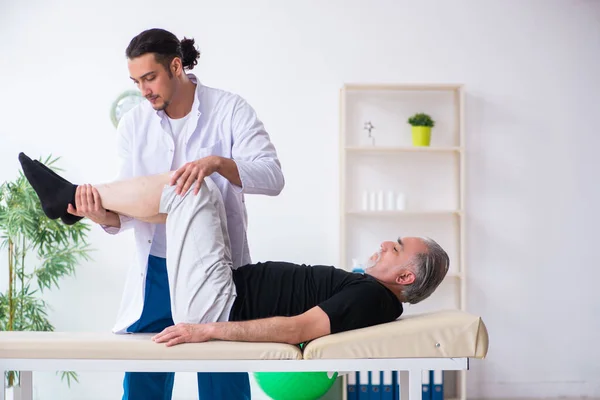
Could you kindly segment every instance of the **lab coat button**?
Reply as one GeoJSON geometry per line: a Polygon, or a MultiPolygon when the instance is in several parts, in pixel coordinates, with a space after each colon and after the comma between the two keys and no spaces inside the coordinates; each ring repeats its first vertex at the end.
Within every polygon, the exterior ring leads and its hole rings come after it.
{"type": "Polygon", "coordinates": [[[149,240],[148,239],[148,243],[151,243],[153,241],[149,240]]]}

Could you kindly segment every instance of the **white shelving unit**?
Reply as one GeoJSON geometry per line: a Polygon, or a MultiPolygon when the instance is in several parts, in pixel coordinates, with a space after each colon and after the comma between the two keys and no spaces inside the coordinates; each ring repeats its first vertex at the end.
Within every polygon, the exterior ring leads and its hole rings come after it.
{"type": "MultiPolygon", "coordinates": [[[[351,271],[354,259],[364,263],[377,249],[383,240],[393,240],[399,236],[430,236],[446,249],[450,258],[450,270],[445,280],[430,298],[417,305],[405,305],[404,315],[450,308],[465,309],[466,302],[465,189],[465,161],[464,92],[461,84],[345,84],[340,91],[340,138],[339,142],[340,178],[340,265],[351,271]],[[409,116],[419,112],[428,113],[436,123],[432,131],[430,147],[417,147],[412,145],[411,126],[407,123],[409,116]],[[368,122],[373,127],[370,136],[366,126],[368,122]],[[404,199],[398,208],[398,195],[404,199]]],[[[447,372],[444,380],[445,398],[466,399],[466,372],[447,372]]],[[[344,381],[344,400],[346,386],[344,381]]]]}

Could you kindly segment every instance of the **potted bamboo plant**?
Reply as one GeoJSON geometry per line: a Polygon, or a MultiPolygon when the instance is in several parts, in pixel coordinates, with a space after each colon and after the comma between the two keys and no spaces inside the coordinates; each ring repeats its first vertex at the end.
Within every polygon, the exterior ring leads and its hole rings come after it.
{"type": "MultiPolygon", "coordinates": [[[[83,220],[73,225],[66,225],[57,220],[50,220],[43,212],[37,195],[21,171],[14,181],[1,183],[0,188],[0,248],[7,253],[8,280],[0,279],[0,281],[8,283],[8,287],[0,287],[4,292],[0,292],[0,331],[53,331],[54,327],[47,317],[48,304],[42,298],[44,290],[58,289],[60,278],[74,275],[78,262],[89,259],[90,248],[86,240],[89,227],[83,220]]],[[[19,374],[15,370],[4,373],[4,383],[8,389],[8,397],[19,398],[19,374]]],[[[72,380],[78,381],[75,372],[59,372],[70,386],[72,380]]],[[[50,166],[58,160],[49,158],[43,163],[50,166]]]]}
{"type": "Polygon", "coordinates": [[[428,114],[422,113],[416,113],[409,118],[408,122],[412,127],[412,142],[414,146],[429,146],[431,141],[431,130],[435,125],[435,121],[428,114]]]}

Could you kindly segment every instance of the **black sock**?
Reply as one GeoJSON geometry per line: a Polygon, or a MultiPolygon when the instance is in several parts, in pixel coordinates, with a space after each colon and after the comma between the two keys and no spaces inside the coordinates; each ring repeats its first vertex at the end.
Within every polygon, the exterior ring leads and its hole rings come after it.
{"type": "Polygon", "coordinates": [[[75,194],[77,186],[48,172],[47,170],[34,162],[23,153],[19,153],[19,158],[24,174],[38,196],[43,210],[47,217],[51,219],[56,219],[65,216],[67,214],[67,207],[69,203],[75,204],[75,194]]]}
{"type": "MultiPolygon", "coordinates": [[[[60,217],[61,221],[67,225],[72,225],[82,219],[84,217],[77,216],[66,212],[65,215],[60,217]]],[[[33,160],[35,164],[36,164],[43,168],[50,174],[64,182],[71,183],[60,176],[54,171],[50,168],[44,164],[37,160],[33,160]]],[[[73,201],[72,205],[75,207],[75,203],[73,201]]]]}

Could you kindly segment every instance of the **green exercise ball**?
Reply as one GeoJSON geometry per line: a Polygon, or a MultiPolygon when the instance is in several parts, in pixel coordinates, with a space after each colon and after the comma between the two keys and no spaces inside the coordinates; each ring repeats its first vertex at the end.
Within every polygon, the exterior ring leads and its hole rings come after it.
{"type": "Polygon", "coordinates": [[[254,376],[258,385],[268,396],[274,400],[316,400],[328,392],[334,383],[337,377],[337,372],[333,373],[330,378],[327,372],[256,372],[254,376]]]}

